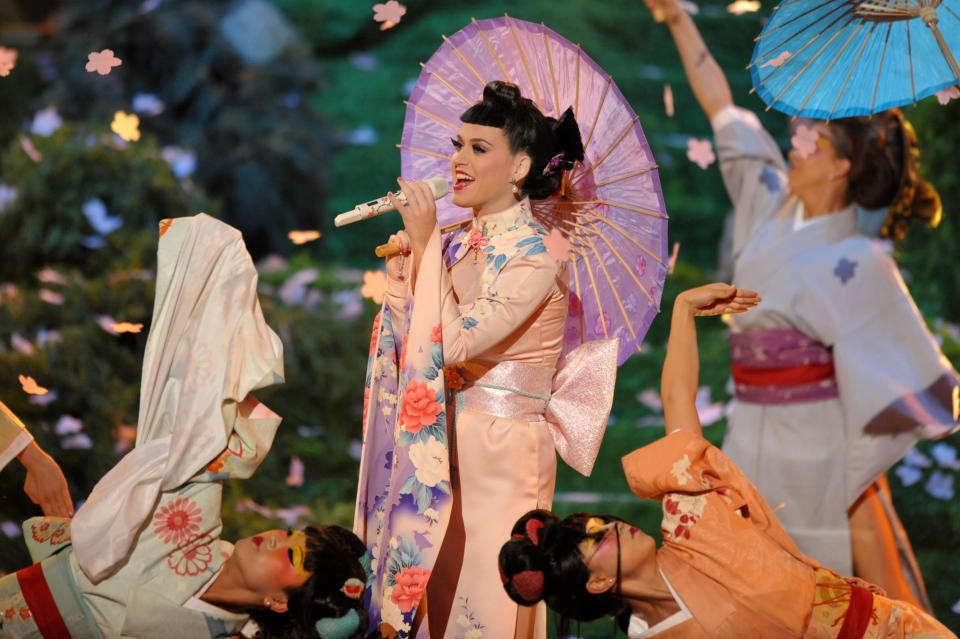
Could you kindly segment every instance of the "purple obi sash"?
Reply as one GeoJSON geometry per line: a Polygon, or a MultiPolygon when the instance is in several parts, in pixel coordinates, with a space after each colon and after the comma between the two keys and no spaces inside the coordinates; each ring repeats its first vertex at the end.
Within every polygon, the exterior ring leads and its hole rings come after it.
{"type": "Polygon", "coordinates": [[[827,347],[801,332],[793,329],[766,329],[762,330],[749,330],[731,334],[731,368],[738,401],[762,404],[790,404],[836,398],[838,394],[832,352],[827,347]]]}

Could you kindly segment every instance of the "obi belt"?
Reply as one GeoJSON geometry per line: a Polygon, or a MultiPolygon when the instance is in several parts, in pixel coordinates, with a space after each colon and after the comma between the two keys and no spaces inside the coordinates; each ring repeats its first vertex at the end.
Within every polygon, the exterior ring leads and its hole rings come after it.
{"type": "Polygon", "coordinates": [[[766,329],[762,330],[749,330],[731,334],[731,368],[737,399],[742,402],[762,404],[790,404],[823,400],[838,397],[838,393],[832,351],[806,334],[793,329],[766,329]]]}

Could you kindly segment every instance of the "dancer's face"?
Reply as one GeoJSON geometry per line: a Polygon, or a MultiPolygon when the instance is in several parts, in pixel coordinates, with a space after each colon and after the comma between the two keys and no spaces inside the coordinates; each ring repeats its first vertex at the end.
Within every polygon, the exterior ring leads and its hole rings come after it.
{"type": "Polygon", "coordinates": [[[233,558],[247,585],[254,591],[269,596],[303,585],[312,574],[303,567],[306,557],[306,535],[301,531],[270,530],[236,542],[233,558]]]}
{"type": "Polygon", "coordinates": [[[626,522],[607,518],[593,517],[587,523],[586,528],[587,538],[579,544],[582,561],[591,573],[587,585],[587,590],[595,594],[611,590],[616,587],[617,567],[619,562],[621,583],[628,581],[635,575],[640,574],[650,561],[655,560],[656,546],[655,541],[639,529],[626,522]]]}
{"type": "Polygon", "coordinates": [[[832,142],[833,138],[829,126],[824,123],[816,123],[811,126],[819,134],[814,152],[804,157],[795,149],[791,149],[789,154],[790,164],[788,179],[791,191],[802,199],[808,199],[809,195],[814,194],[831,182],[841,179],[845,180],[850,166],[849,160],[839,155],[832,142]]]}
{"type": "Polygon", "coordinates": [[[519,183],[526,175],[530,160],[525,153],[512,154],[508,139],[501,128],[482,125],[464,123],[453,142],[454,152],[451,158],[451,168],[454,187],[451,201],[458,206],[472,208],[478,215],[500,212],[517,202],[512,189],[511,179],[515,178],[519,183]]]}

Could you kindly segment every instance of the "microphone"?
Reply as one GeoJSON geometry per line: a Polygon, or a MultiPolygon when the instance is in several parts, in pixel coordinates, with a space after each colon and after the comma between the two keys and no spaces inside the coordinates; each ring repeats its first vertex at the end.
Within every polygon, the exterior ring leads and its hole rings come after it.
{"type": "MultiPolygon", "coordinates": [[[[335,226],[339,227],[395,210],[389,199],[385,196],[368,202],[357,205],[353,210],[337,215],[334,221],[335,226]]],[[[435,200],[445,196],[450,189],[447,179],[440,177],[435,177],[423,180],[429,187],[435,200]]],[[[401,191],[394,194],[402,203],[406,204],[406,197],[401,191]]]]}

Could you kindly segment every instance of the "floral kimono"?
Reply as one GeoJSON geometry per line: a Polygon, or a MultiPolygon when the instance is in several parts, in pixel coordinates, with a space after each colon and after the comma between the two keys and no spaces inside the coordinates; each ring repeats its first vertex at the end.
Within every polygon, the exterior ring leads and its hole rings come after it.
{"type": "Polygon", "coordinates": [[[217,574],[233,547],[220,539],[221,479],[250,476],[269,450],[280,418],[247,393],[282,380],[282,343],[263,320],[256,294],[256,272],[238,231],[207,216],[161,221],[156,298],[152,324],[145,352],[136,447],[102,478],[74,519],[34,518],[24,523],[24,535],[36,564],[0,580],[0,637],[91,638],[232,637],[241,629],[249,618],[191,599],[217,574]]]}
{"type": "MultiPolygon", "coordinates": [[[[953,395],[960,380],[929,334],[894,263],[881,243],[860,234],[860,223],[871,213],[852,207],[812,220],[802,221],[802,204],[787,192],[786,167],[780,150],[752,113],[731,107],[720,112],[713,120],[722,175],[735,207],[733,249],[735,285],[759,291],[764,303],[748,314],[731,316],[731,362],[738,401],[731,415],[723,449],[773,504],[784,504],[777,517],[804,552],[843,574],[853,573],[847,508],[919,439],[941,436],[957,426],[953,395]]],[[[896,531],[902,530],[891,508],[891,519],[896,531]]],[[[917,596],[923,599],[922,584],[916,583],[917,596]]]]}
{"type": "Polygon", "coordinates": [[[955,638],[954,634],[922,610],[907,603],[887,598],[880,588],[854,578],[842,577],[803,554],[783,529],[768,504],[741,471],[723,453],[701,437],[682,429],[622,458],[629,487],[637,496],[663,502],[663,544],[657,552],[657,563],[682,611],[644,631],[629,634],[630,638],[738,639],[750,636],[771,639],[926,639],[955,638]]]}
{"type": "Polygon", "coordinates": [[[373,627],[385,636],[451,638],[468,639],[545,636],[544,612],[517,607],[504,593],[497,569],[498,548],[517,518],[529,509],[551,506],[558,450],[565,461],[584,474],[590,473],[600,443],[612,400],[617,354],[616,340],[590,341],[561,358],[568,305],[569,278],[566,261],[553,257],[544,244],[546,233],[533,217],[528,199],[504,211],[481,217],[473,226],[443,238],[435,231],[419,268],[414,295],[404,282],[390,281],[384,307],[375,324],[365,393],[364,436],[355,530],[371,550],[369,605],[373,627]],[[416,630],[416,609],[426,589],[430,610],[416,630]]]}

